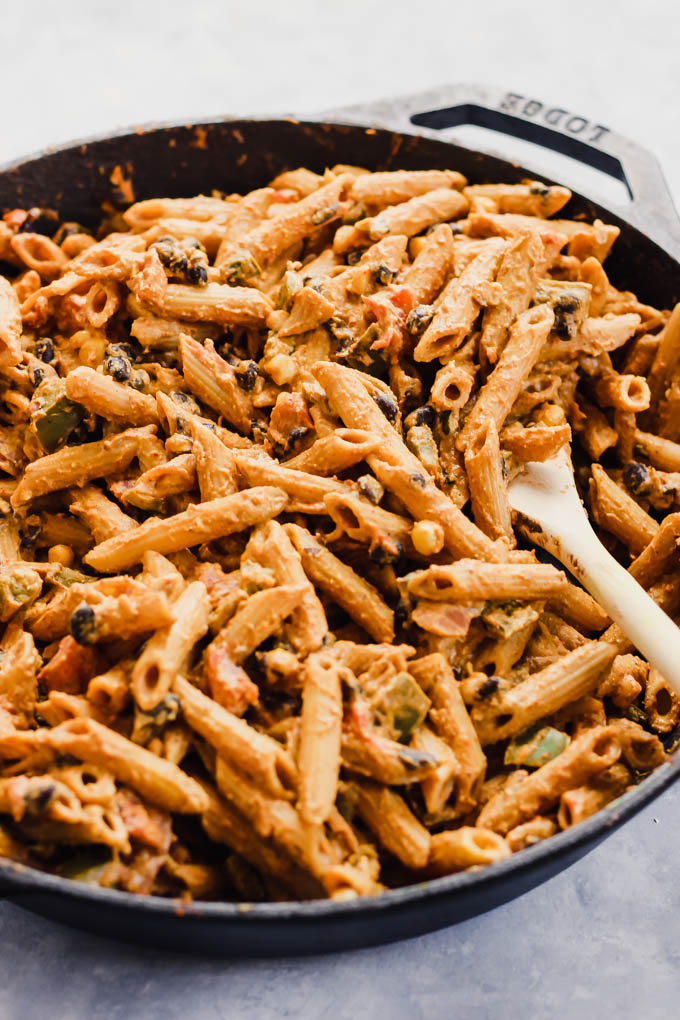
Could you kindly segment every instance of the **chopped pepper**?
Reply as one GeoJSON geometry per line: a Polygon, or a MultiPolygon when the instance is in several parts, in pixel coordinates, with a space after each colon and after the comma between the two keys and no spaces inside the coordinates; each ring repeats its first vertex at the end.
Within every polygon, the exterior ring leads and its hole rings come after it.
{"type": "Polygon", "coordinates": [[[569,743],[569,737],[564,733],[552,727],[532,727],[517,735],[507,746],[504,758],[504,764],[524,766],[534,768],[541,767],[564,751],[569,743]]]}

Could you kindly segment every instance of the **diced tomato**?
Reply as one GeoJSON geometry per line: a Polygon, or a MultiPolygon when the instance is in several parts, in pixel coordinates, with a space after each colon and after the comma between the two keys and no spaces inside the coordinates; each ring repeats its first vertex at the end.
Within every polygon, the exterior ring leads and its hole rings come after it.
{"type": "Polygon", "coordinates": [[[204,662],[204,676],[208,683],[213,698],[224,708],[236,715],[242,716],[251,704],[255,704],[259,698],[259,690],[242,668],[234,663],[226,651],[213,641],[206,651],[204,662]]]}
{"type": "Polygon", "coordinates": [[[130,837],[154,849],[168,852],[172,839],[171,819],[169,815],[155,808],[145,806],[139,798],[130,790],[122,789],[116,795],[116,803],[124,825],[130,837]]]}
{"type": "Polygon", "coordinates": [[[372,350],[391,348],[398,352],[402,344],[406,313],[410,307],[411,293],[407,288],[391,288],[374,295],[366,296],[362,299],[370,311],[374,315],[379,328],[379,336],[371,345],[372,350]]]}
{"type": "Polygon", "coordinates": [[[274,443],[287,446],[293,433],[299,434],[313,427],[313,423],[308,413],[307,404],[300,393],[282,392],[278,397],[271,414],[269,429],[269,437],[274,443]]]}
{"type": "Polygon", "coordinates": [[[437,602],[421,601],[411,614],[411,620],[424,630],[439,636],[458,637],[466,637],[472,619],[480,615],[481,610],[477,608],[460,606],[437,602]]]}
{"type": "Polygon", "coordinates": [[[104,665],[100,654],[94,648],[78,644],[70,634],[60,640],[60,644],[56,652],[39,673],[38,680],[49,690],[61,691],[71,694],[79,694],[84,692],[90,679],[102,671],[104,665]]]}
{"type": "Polygon", "coordinates": [[[239,572],[225,573],[219,563],[206,562],[199,565],[194,572],[194,578],[201,581],[205,584],[209,600],[212,608],[219,606],[224,599],[238,588],[240,584],[240,577],[239,572]]]}

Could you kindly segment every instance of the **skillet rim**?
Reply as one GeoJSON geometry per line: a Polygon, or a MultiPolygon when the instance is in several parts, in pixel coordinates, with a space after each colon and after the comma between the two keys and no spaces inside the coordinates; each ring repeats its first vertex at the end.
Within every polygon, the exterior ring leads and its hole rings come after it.
{"type": "MultiPolygon", "coordinates": [[[[384,915],[416,902],[426,903],[434,898],[451,899],[456,892],[494,887],[534,869],[541,861],[560,859],[607,836],[680,778],[680,748],[665,762],[629,791],[581,823],[495,863],[481,868],[414,883],[374,895],[339,901],[323,899],[279,902],[190,901],[102,888],[46,872],[0,857],[0,895],[21,904],[24,897],[46,893],[60,899],[83,901],[133,912],[204,921],[238,920],[254,926],[279,921],[340,920],[362,915],[384,915]]],[[[88,146],[161,132],[244,124],[290,123],[314,129],[349,129],[408,138],[420,138],[465,151],[482,159],[504,163],[515,172],[535,172],[496,153],[487,153],[441,137],[431,130],[409,132],[343,120],[308,120],[304,117],[263,115],[249,116],[227,116],[184,123],[157,121],[119,128],[112,132],[49,146],[0,165],[0,176],[10,175],[29,165],[72,151],[84,155],[88,146]]],[[[623,215],[621,209],[614,209],[574,190],[573,197],[598,209],[652,245],[680,271],[680,263],[670,251],[623,215]]],[[[555,182],[541,172],[542,180],[555,182]]]]}

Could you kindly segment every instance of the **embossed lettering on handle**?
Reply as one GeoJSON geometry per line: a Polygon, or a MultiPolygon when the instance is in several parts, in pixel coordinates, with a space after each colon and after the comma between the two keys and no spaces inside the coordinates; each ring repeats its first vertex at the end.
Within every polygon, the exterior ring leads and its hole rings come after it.
{"type": "Polygon", "coordinates": [[[507,92],[498,104],[498,110],[527,120],[542,123],[554,129],[562,131],[589,144],[596,144],[610,133],[607,127],[593,122],[582,116],[574,114],[563,108],[550,106],[538,100],[517,93],[507,92]]]}

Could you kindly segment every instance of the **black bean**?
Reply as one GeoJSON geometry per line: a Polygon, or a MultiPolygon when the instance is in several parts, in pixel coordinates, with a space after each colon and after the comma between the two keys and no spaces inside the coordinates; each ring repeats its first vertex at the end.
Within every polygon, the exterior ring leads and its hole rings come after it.
{"type": "Polygon", "coordinates": [[[650,474],[648,469],[644,464],[635,461],[631,461],[623,468],[623,479],[624,483],[629,490],[637,495],[641,493],[650,485],[650,474]]]}
{"type": "Polygon", "coordinates": [[[20,547],[25,550],[32,550],[35,546],[42,530],[40,521],[37,518],[34,522],[27,521],[21,531],[20,547]]]}
{"type": "Polygon", "coordinates": [[[241,389],[247,392],[251,392],[255,385],[259,372],[256,362],[251,361],[242,362],[239,368],[237,368],[235,374],[237,383],[241,389]]]}
{"type": "Polygon", "coordinates": [[[374,268],[373,273],[375,282],[381,285],[387,285],[394,282],[398,275],[397,271],[384,264],[380,264],[374,268]]]}
{"type": "Polygon", "coordinates": [[[150,378],[149,373],[142,369],[138,369],[131,374],[130,381],[130,385],[134,390],[143,391],[149,386],[151,381],[150,378]]]}
{"type": "Polygon", "coordinates": [[[577,326],[574,315],[580,304],[579,300],[565,297],[555,303],[554,308],[554,321],[553,330],[559,338],[566,341],[572,338],[575,334],[577,326]]]}
{"type": "Polygon", "coordinates": [[[398,407],[395,401],[387,395],[380,393],[373,395],[373,398],[381,411],[390,423],[394,423],[397,419],[398,415],[398,407]]]}
{"type": "Polygon", "coordinates": [[[141,345],[136,344],[131,338],[131,342],[125,342],[109,344],[107,348],[107,356],[117,356],[125,358],[132,362],[137,361],[142,353],[141,345]]]}
{"type": "Polygon", "coordinates": [[[44,371],[37,367],[33,369],[32,376],[33,385],[38,386],[44,377],[44,371]]]}
{"type": "Polygon", "coordinates": [[[36,816],[41,814],[49,807],[57,792],[57,784],[45,777],[45,781],[39,785],[35,785],[25,793],[22,798],[24,805],[26,814],[30,816],[36,816]]]}
{"type": "Polygon", "coordinates": [[[423,333],[431,321],[434,315],[434,308],[430,305],[423,304],[417,306],[410,312],[406,320],[406,328],[411,335],[417,336],[423,333]]]}
{"type": "Polygon", "coordinates": [[[409,427],[425,425],[429,427],[433,427],[436,420],[436,413],[434,409],[431,405],[427,404],[415,409],[408,417],[405,424],[409,427]]]}
{"type": "Polygon", "coordinates": [[[155,706],[147,710],[136,709],[133,728],[130,738],[133,742],[144,745],[148,743],[152,738],[160,734],[165,726],[176,721],[181,715],[181,706],[179,698],[173,693],[167,693],[155,706]]]}
{"type": "Polygon", "coordinates": [[[152,718],[157,725],[164,725],[169,722],[174,722],[179,718],[181,706],[179,697],[173,693],[167,693],[153,708],[146,710],[144,714],[152,718]]]}
{"type": "Polygon", "coordinates": [[[477,690],[476,695],[477,699],[485,699],[496,693],[500,684],[500,678],[497,676],[493,676],[486,679],[477,690]]]}
{"type": "Polygon", "coordinates": [[[319,209],[314,212],[311,217],[311,221],[316,227],[331,220],[336,216],[340,207],[339,203],[335,202],[319,209]]]}
{"type": "Polygon", "coordinates": [[[189,263],[186,274],[186,278],[188,283],[198,286],[205,286],[208,282],[208,275],[207,268],[205,265],[193,263],[189,263]]]}
{"type": "Polygon", "coordinates": [[[390,564],[399,559],[403,554],[403,545],[396,539],[391,542],[389,546],[379,544],[369,551],[369,556],[371,561],[381,566],[390,564]]]}
{"type": "Polygon", "coordinates": [[[194,246],[187,256],[187,267],[185,273],[185,279],[190,284],[198,286],[206,286],[208,282],[208,265],[206,255],[199,242],[195,241],[194,246]]]}
{"type": "Polygon", "coordinates": [[[164,237],[159,239],[150,246],[155,250],[163,266],[175,275],[185,275],[188,264],[187,256],[180,246],[177,240],[171,237],[164,237]]]}
{"type": "Polygon", "coordinates": [[[116,380],[120,382],[127,382],[131,374],[131,363],[127,358],[117,355],[113,355],[105,357],[104,365],[105,371],[109,374],[116,380]]]}
{"type": "Polygon", "coordinates": [[[48,364],[55,360],[55,352],[52,340],[48,338],[43,338],[38,340],[37,340],[34,346],[34,353],[37,358],[48,364]]]}
{"type": "Polygon", "coordinates": [[[55,231],[55,227],[58,222],[58,214],[53,210],[35,207],[29,209],[25,218],[18,228],[18,232],[30,232],[52,237],[55,231]]]}
{"type": "Polygon", "coordinates": [[[71,635],[78,644],[85,645],[94,643],[96,639],[96,620],[94,610],[86,603],[82,603],[72,613],[70,619],[69,627],[71,635]]]}
{"type": "Polygon", "coordinates": [[[363,475],[358,480],[358,486],[362,495],[375,505],[379,504],[384,494],[383,486],[371,475],[363,475]]]}
{"type": "Polygon", "coordinates": [[[296,426],[290,432],[288,438],[288,446],[291,447],[306,435],[309,430],[307,427],[301,426],[296,426]]]}
{"type": "Polygon", "coordinates": [[[170,394],[171,399],[179,406],[185,407],[193,413],[200,415],[201,411],[199,406],[192,396],[182,391],[172,391],[170,394]]]}
{"type": "Polygon", "coordinates": [[[61,245],[66,238],[75,234],[84,234],[91,235],[91,231],[87,228],[76,222],[63,222],[60,226],[52,239],[56,245],[61,245]]]}

